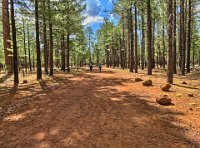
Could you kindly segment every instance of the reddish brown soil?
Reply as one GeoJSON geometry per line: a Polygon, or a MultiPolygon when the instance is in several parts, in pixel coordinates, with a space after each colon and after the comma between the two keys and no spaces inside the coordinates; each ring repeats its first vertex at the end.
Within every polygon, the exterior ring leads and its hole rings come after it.
{"type": "Polygon", "coordinates": [[[105,69],[101,74],[96,70],[92,73],[86,72],[82,72],[70,74],[58,73],[51,77],[46,76],[39,82],[35,80],[35,74],[30,74],[23,78],[28,80],[28,84],[24,84],[20,83],[18,87],[12,88],[11,77],[0,86],[0,148],[28,148],[35,147],[39,148],[70,147],[78,147],[92,148],[99,147],[103,148],[108,147],[115,148],[150,147],[200,147],[200,84],[199,80],[191,80],[190,77],[182,77],[176,76],[175,83],[170,92],[162,92],[160,88],[160,84],[165,83],[165,75],[158,72],[151,76],[146,76],[142,71],[138,74],[131,74],[126,71],[105,69]],[[162,94],[167,94],[172,98],[173,104],[169,106],[159,106],[154,99],[162,94]],[[153,80],[153,86],[149,87],[144,87],[141,82],[134,82],[135,77],[140,77],[145,80],[149,78],[153,80]],[[195,97],[188,97],[188,93],[193,93],[195,97]],[[181,81],[185,81],[189,84],[183,85],[181,81]]]}

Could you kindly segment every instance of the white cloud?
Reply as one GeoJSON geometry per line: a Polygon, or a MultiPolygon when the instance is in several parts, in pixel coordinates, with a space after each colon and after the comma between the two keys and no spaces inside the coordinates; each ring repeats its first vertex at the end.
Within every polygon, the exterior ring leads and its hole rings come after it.
{"type": "Polygon", "coordinates": [[[102,23],[104,20],[104,18],[100,16],[87,16],[83,23],[83,25],[91,25],[95,23],[102,23]]]}

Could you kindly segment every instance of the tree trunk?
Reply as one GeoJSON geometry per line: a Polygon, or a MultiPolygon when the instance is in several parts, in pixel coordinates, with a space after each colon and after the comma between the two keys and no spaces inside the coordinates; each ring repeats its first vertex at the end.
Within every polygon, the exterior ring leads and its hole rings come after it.
{"type": "Polygon", "coordinates": [[[148,27],[147,25],[148,31],[148,38],[147,36],[148,40],[148,73],[146,74],[151,75],[152,75],[152,27],[151,12],[151,0],[148,0],[147,3],[147,23],[148,27]]]}
{"type": "Polygon", "coordinates": [[[181,74],[184,75],[185,75],[185,16],[184,7],[185,3],[184,0],[181,0],[180,3],[180,18],[181,16],[180,21],[180,35],[181,43],[180,41],[182,54],[181,57],[181,74]]]}
{"type": "MultiPolygon", "coordinates": [[[[66,61],[67,71],[69,74],[70,70],[70,35],[71,34],[67,33],[67,52],[66,54],[67,58],[66,56],[67,63],[66,61]]],[[[90,57],[91,57],[91,56],[90,55],[90,57]]]]}
{"type": "Polygon", "coordinates": [[[11,40],[10,33],[10,29],[9,14],[9,5],[8,0],[2,0],[2,15],[3,31],[3,39],[4,47],[5,61],[6,67],[8,71],[8,73],[12,73],[13,69],[13,60],[11,54],[12,56],[12,52],[8,50],[11,49],[11,45],[10,40],[11,40]]]}
{"type": "Polygon", "coordinates": [[[62,53],[61,58],[62,65],[61,66],[61,70],[65,72],[66,67],[65,69],[66,62],[65,55],[66,57],[65,52],[65,46],[64,33],[63,33],[61,37],[61,55],[62,53]]]}
{"type": "Polygon", "coordinates": [[[173,58],[174,56],[173,61],[173,70],[174,74],[177,74],[177,66],[176,68],[177,63],[175,62],[177,62],[176,49],[176,0],[174,0],[174,7],[173,12],[174,10],[174,17],[173,15],[174,20],[174,24],[173,27],[174,25],[173,29],[174,33],[173,39],[174,37],[173,42],[174,40],[173,47],[174,45],[173,50],[173,58]]]}
{"type": "Polygon", "coordinates": [[[138,44],[137,39],[138,41],[137,28],[137,7],[135,3],[135,73],[138,73],[138,44]]]}
{"type": "Polygon", "coordinates": [[[30,44],[30,36],[29,31],[30,33],[29,28],[28,26],[28,33],[27,31],[28,35],[28,45],[29,59],[29,64],[30,72],[32,72],[32,66],[31,61],[31,57],[30,44]]]}
{"type": "Polygon", "coordinates": [[[13,49],[13,59],[14,75],[14,84],[18,84],[19,83],[18,70],[18,57],[17,48],[16,33],[15,18],[14,9],[14,5],[13,0],[10,0],[11,11],[11,15],[12,29],[12,33],[13,49]]]}
{"type": "Polygon", "coordinates": [[[42,73],[41,62],[41,58],[40,45],[40,41],[39,26],[39,22],[38,7],[38,0],[35,0],[35,18],[36,32],[36,46],[37,60],[37,78],[38,80],[42,78],[42,73]]]}
{"type": "MultiPolygon", "coordinates": [[[[47,32],[46,21],[46,17],[44,14],[43,19],[43,33],[44,47],[44,61],[45,73],[48,74],[48,55],[47,40],[47,32]]],[[[43,11],[46,12],[46,4],[45,0],[43,2],[43,11]]]]}
{"type": "Polygon", "coordinates": [[[142,19],[142,40],[141,55],[141,62],[142,70],[144,70],[145,64],[145,29],[144,14],[144,7],[142,10],[142,17],[141,15],[142,19]]]}
{"type": "Polygon", "coordinates": [[[125,26],[124,22],[125,24],[124,19],[124,13],[122,13],[122,22],[123,20],[122,25],[122,50],[123,48],[122,53],[122,69],[126,68],[125,67],[126,60],[125,47],[125,26]]]}
{"type": "Polygon", "coordinates": [[[166,65],[165,58],[165,52],[166,48],[165,43],[165,32],[164,21],[163,24],[163,34],[162,32],[163,36],[162,38],[163,42],[163,48],[162,59],[162,63],[164,70],[165,68],[165,63],[166,65]]]}
{"type": "Polygon", "coordinates": [[[153,19],[152,28],[152,69],[156,68],[155,67],[155,46],[154,48],[155,42],[155,33],[156,27],[156,23],[155,19],[153,19]]]}
{"type": "Polygon", "coordinates": [[[190,73],[190,59],[191,45],[191,16],[192,18],[191,13],[191,6],[192,6],[191,2],[192,4],[191,0],[189,0],[189,4],[188,19],[188,39],[187,42],[188,42],[187,46],[188,44],[187,49],[187,72],[190,73]]]}
{"type": "Polygon", "coordinates": [[[129,10],[129,29],[130,43],[130,61],[129,59],[130,64],[129,71],[132,72],[133,72],[134,66],[134,53],[133,55],[134,50],[134,46],[133,41],[134,41],[133,26],[133,22],[132,9],[132,5],[129,10]]]}
{"type": "Polygon", "coordinates": [[[26,48],[26,38],[25,25],[25,21],[23,18],[23,27],[24,41],[24,54],[25,58],[24,56],[25,69],[25,70],[27,74],[27,69],[28,65],[27,67],[27,61],[26,48]]]}
{"type": "Polygon", "coordinates": [[[48,2],[49,19],[49,31],[50,45],[50,76],[53,76],[53,68],[54,64],[52,63],[54,63],[53,59],[54,61],[53,56],[53,37],[52,24],[52,20],[50,12],[51,11],[50,4],[50,0],[48,2]]]}
{"type": "Polygon", "coordinates": [[[167,76],[167,83],[168,83],[172,84],[173,82],[173,16],[172,9],[173,4],[172,0],[168,0],[168,61],[167,76]]]}

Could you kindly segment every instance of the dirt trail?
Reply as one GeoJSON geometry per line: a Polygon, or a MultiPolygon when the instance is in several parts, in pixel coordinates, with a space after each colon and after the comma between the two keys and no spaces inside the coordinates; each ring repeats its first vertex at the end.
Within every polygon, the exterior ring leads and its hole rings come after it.
{"type": "MultiPolygon", "coordinates": [[[[24,109],[18,113],[12,114],[3,118],[0,122],[0,148],[30,148],[34,147],[41,148],[77,147],[92,148],[104,148],[109,147],[113,148],[152,147],[200,147],[200,143],[198,137],[188,135],[187,125],[180,120],[178,116],[185,116],[185,112],[175,111],[169,107],[161,107],[157,105],[146,95],[137,93],[139,92],[129,85],[134,85],[134,82],[123,73],[119,73],[115,71],[107,70],[100,73],[96,72],[92,73],[85,73],[70,75],[57,74],[52,78],[46,77],[40,83],[40,89],[35,98],[28,103],[24,109]]],[[[29,88],[32,92],[34,87],[30,86],[29,88]]]]}

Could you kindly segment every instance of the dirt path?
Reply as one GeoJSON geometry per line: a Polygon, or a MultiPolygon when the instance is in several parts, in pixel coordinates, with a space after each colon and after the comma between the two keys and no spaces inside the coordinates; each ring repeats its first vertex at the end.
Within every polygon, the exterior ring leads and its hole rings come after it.
{"type": "Polygon", "coordinates": [[[126,74],[111,70],[107,70],[99,74],[96,70],[94,73],[85,73],[70,75],[57,74],[52,78],[46,77],[40,83],[40,85],[35,83],[29,84],[24,88],[19,87],[19,91],[25,91],[26,95],[29,95],[30,103],[25,103],[20,112],[4,116],[0,122],[0,148],[30,148],[34,147],[41,148],[77,147],[92,148],[98,147],[103,148],[109,147],[113,148],[152,147],[200,147],[200,143],[198,137],[198,133],[189,134],[188,125],[182,122],[180,118],[186,116],[184,112],[174,110],[173,107],[160,107],[145,94],[141,94],[131,85],[141,85],[134,82],[126,74]],[[32,93],[35,95],[30,95],[32,93]]]}

